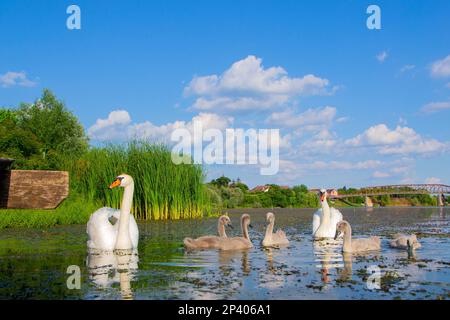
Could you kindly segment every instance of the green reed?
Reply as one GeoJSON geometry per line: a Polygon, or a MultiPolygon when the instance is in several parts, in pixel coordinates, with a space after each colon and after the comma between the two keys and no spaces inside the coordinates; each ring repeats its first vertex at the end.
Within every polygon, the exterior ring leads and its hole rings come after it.
{"type": "Polygon", "coordinates": [[[70,173],[71,181],[71,188],[87,198],[90,202],[95,201],[114,208],[119,208],[123,191],[119,188],[112,190],[108,189],[109,185],[118,174],[126,173],[134,177],[135,187],[132,210],[136,218],[146,220],[159,220],[193,218],[202,217],[204,213],[209,213],[210,209],[205,193],[204,177],[202,167],[197,165],[185,164],[175,165],[171,159],[171,152],[166,146],[139,141],[135,141],[120,145],[108,145],[104,147],[92,148],[83,156],[79,159],[66,159],[64,165],[70,173]]]}

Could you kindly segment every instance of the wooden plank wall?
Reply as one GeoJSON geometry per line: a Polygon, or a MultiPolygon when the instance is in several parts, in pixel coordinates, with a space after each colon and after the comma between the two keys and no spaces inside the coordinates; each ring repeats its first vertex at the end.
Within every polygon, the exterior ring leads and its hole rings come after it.
{"type": "Polygon", "coordinates": [[[69,174],[65,171],[24,170],[12,170],[10,171],[0,171],[0,208],[15,209],[55,209],[69,194],[69,174]]]}

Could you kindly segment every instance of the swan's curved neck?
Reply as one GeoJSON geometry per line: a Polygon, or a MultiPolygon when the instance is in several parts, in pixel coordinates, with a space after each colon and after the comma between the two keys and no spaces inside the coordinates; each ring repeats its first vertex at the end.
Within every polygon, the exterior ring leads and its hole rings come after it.
{"type": "Polygon", "coordinates": [[[330,222],[331,218],[330,208],[326,198],[322,201],[323,219],[323,223],[325,223],[325,224],[330,222]]]}
{"type": "Polygon", "coordinates": [[[268,240],[272,238],[273,231],[274,225],[274,220],[273,220],[267,225],[265,235],[265,239],[268,240]]]}
{"type": "Polygon", "coordinates": [[[241,221],[241,226],[243,237],[247,239],[247,240],[251,240],[249,238],[248,228],[248,224],[244,222],[244,220],[241,221]]]}
{"type": "Polygon", "coordinates": [[[220,237],[227,237],[225,230],[225,226],[223,222],[219,218],[218,225],[218,233],[220,237]]]}
{"type": "Polygon", "coordinates": [[[125,250],[132,249],[132,245],[130,236],[129,231],[129,224],[131,209],[134,190],[134,183],[132,182],[124,188],[124,192],[120,212],[120,216],[118,230],[118,234],[116,242],[115,249],[121,250],[125,250]]]}
{"type": "Polygon", "coordinates": [[[345,230],[344,233],[343,246],[343,250],[346,252],[351,252],[352,242],[352,231],[350,225],[348,225],[345,230]]]}

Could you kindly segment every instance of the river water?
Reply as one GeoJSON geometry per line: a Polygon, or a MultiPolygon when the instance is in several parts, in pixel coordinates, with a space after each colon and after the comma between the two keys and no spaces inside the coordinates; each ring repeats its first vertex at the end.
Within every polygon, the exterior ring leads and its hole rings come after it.
{"type": "MultiPolygon", "coordinates": [[[[260,243],[263,237],[267,209],[248,209],[230,210],[229,214],[235,226],[239,226],[239,217],[243,212],[251,215],[253,228],[249,232],[255,248],[246,251],[228,252],[209,251],[185,252],[182,245],[183,238],[216,233],[217,218],[195,220],[139,223],[140,241],[138,251],[132,255],[122,256],[111,254],[87,252],[85,226],[73,226],[57,227],[45,230],[23,229],[0,230],[0,299],[450,299],[450,208],[376,208],[371,210],[362,208],[339,209],[352,226],[354,237],[376,235],[382,237],[382,249],[378,252],[355,256],[341,254],[341,243],[332,241],[325,243],[312,241],[311,234],[312,209],[273,209],[276,216],[276,228],[283,228],[290,241],[289,247],[269,250],[261,248],[260,243]],[[389,248],[388,241],[395,232],[416,233],[423,247],[413,256],[408,256],[408,252],[389,248]],[[79,269],[80,275],[79,290],[77,286],[77,273],[79,269]]],[[[240,234],[238,227],[228,235],[240,234]]]]}

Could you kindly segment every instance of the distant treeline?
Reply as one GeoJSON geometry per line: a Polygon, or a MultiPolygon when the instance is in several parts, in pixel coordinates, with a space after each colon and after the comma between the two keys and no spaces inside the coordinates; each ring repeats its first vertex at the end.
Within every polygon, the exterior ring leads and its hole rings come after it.
{"type": "Polygon", "coordinates": [[[319,203],[317,195],[308,191],[308,188],[304,185],[295,186],[291,188],[282,187],[274,184],[267,185],[265,189],[260,191],[250,191],[247,185],[243,183],[239,180],[233,181],[227,177],[223,176],[214,180],[207,184],[210,202],[214,208],[229,208],[245,207],[258,208],[265,208],[280,207],[284,208],[293,207],[307,207],[311,208],[318,207],[319,203]]]}
{"type": "MultiPolygon", "coordinates": [[[[221,209],[245,207],[258,208],[270,208],[274,207],[289,208],[315,208],[319,206],[318,196],[316,192],[312,192],[304,185],[300,185],[292,187],[280,186],[275,184],[271,184],[250,190],[248,186],[238,179],[234,181],[227,177],[223,176],[208,182],[208,187],[209,201],[214,208],[221,208],[221,209]]],[[[426,194],[413,194],[411,195],[383,195],[370,197],[375,206],[394,206],[398,205],[413,206],[436,206],[436,199],[430,195],[426,194]]],[[[365,198],[360,196],[357,196],[346,199],[346,201],[332,200],[334,206],[349,206],[347,205],[362,206],[365,204],[365,198]]],[[[359,189],[343,187],[337,190],[339,194],[358,194],[362,192],[359,189]]]]}

